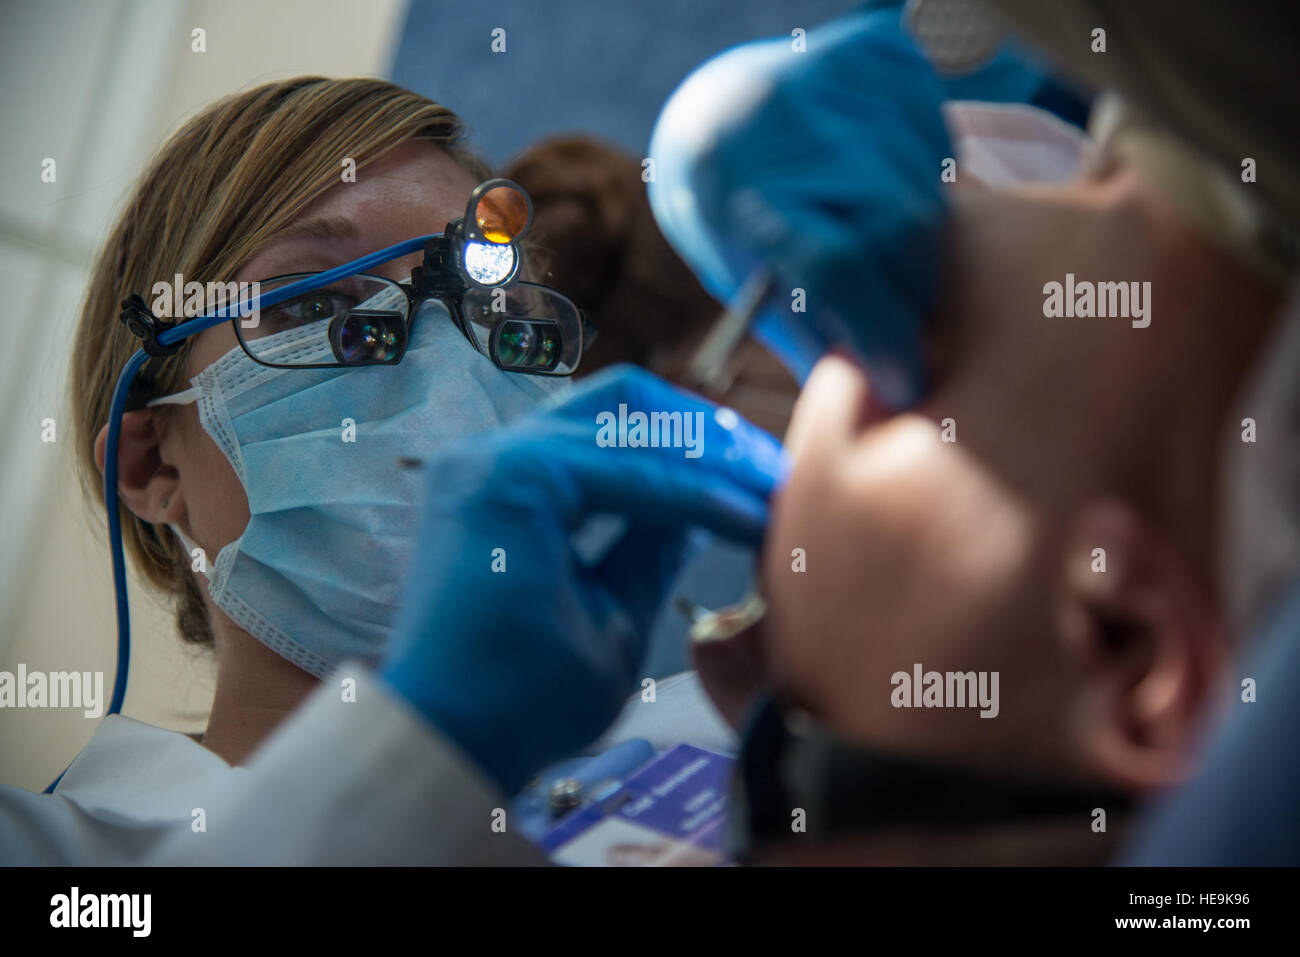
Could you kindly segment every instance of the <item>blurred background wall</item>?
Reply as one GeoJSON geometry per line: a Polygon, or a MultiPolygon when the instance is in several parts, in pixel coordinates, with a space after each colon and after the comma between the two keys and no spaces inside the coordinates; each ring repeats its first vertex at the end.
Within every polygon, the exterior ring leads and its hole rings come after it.
{"type": "MultiPolygon", "coordinates": [[[[0,131],[0,272],[5,300],[0,358],[0,509],[0,670],[103,671],[107,698],[116,666],[110,566],[102,514],[88,508],[73,478],[65,396],[68,337],[75,324],[91,260],[134,179],[166,136],[200,108],[224,94],[296,74],[383,75],[443,102],[466,118],[482,151],[499,163],[547,134],[584,131],[643,157],[657,110],[678,82],[707,56],[742,41],[814,25],[853,5],[845,0],[640,0],[607,4],[583,0],[413,0],[0,0],[0,131]],[[205,30],[205,53],[191,50],[194,29],[205,30]],[[55,160],[55,182],[41,181],[44,159],[55,160]],[[492,52],[493,30],[504,29],[505,53],[492,52]],[[55,420],[55,442],[41,441],[45,419],[55,420]]],[[[193,733],[204,728],[213,690],[211,657],[181,646],[170,617],[132,578],[130,590],[134,642],[125,714],[152,724],[193,733]]],[[[0,783],[43,789],[89,739],[97,723],[73,711],[0,709],[0,783]]]]}
{"type": "Polygon", "coordinates": [[[475,130],[475,142],[492,160],[500,163],[547,134],[582,131],[607,139],[638,157],[645,157],[651,130],[660,107],[682,79],[706,58],[729,47],[758,38],[790,34],[795,27],[807,29],[855,6],[852,0],[490,0],[454,6],[445,0],[412,0],[402,33],[392,74],[396,83],[423,93],[459,112],[475,130]],[[504,29],[506,53],[494,54],[490,48],[492,30],[504,29]]]}

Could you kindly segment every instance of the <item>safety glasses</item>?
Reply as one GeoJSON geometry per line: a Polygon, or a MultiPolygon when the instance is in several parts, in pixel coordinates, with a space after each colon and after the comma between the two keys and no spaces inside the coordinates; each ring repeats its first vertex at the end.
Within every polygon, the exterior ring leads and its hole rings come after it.
{"type": "Polygon", "coordinates": [[[233,322],[241,346],[252,359],[264,365],[281,368],[320,368],[400,362],[411,335],[413,321],[425,301],[435,298],[472,345],[504,371],[567,377],[576,370],[589,337],[581,311],[565,296],[543,285],[520,281],[504,286],[421,292],[414,283],[402,283],[369,273],[359,273],[322,285],[317,274],[293,274],[260,281],[262,299],[287,286],[310,289],[233,322]],[[287,337],[289,331],[306,333],[287,337]]]}

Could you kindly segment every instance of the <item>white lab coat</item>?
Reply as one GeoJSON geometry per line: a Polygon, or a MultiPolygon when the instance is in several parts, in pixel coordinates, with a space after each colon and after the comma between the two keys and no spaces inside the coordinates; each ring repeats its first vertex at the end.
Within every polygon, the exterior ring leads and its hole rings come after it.
{"type": "Polygon", "coordinates": [[[0,862],[8,864],[418,864],[537,864],[543,860],[528,842],[509,831],[493,833],[492,810],[507,804],[470,762],[415,711],[358,665],[347,670],[357,676],[356,702],[343,702],[338,682],[327,681],[264,743],[247,766],[234,768],[184,734],[157,728],[121,715],[108,715],[50,796],[12,788],[0,789],[0,862]]]}
{"type": "MultiPolygon", "coordinates": [[[[12,787],[0,788],[0,864],[294,865],[387,864],[535,865],[545,861],[532,844],[509,829],[492,828],[509,803],[456,747],[363,666],[353,662],[329,677],[262,745],[246,767],[232,767],[184,734],[155,727],[118,714],[106,716],[50,796],[12,787]],[[356,676],[356,702],[343,702],[337,675],[356,676]]],[[[660,681],[654,703],[633,698],[597,750],[636,736],[647,738],[659,749],[684,741],[724,752],[734,748],[734,735],[708,703],[693,672],[660,681]]]]}

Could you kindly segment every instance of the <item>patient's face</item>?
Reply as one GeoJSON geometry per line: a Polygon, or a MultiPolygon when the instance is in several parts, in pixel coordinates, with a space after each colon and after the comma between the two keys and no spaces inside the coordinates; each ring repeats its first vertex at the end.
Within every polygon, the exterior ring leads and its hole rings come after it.
{"type": "MultiPolygon", "coordinates": [[[[1178,245],[1182,239],[1125,173],[1102,182],[1031,188],[1001,197],[978,190],[955,199],[954,236],[937,325],[935,387],[920,408],[893,416],[875,401],[863,369],[843,356],[826,356],[805,385],[787,436],[794,472],[775,502],[762,562],[762,586],[770,611],[757,632],[765,667],[774,683],[840,733],[880,747],[991,768],[1086,780],[1099,767],[1122,768],[1132,786],[1148,786],[1142,775],[1181,747],[1194,704],[1215,668],[1212,602],[1200,584],[1198,557],[1212,552],[1213,438],[1221,418],[1219,377],[1200,376],[1230,351],[1185,320],[1209,291],[1180,285],[1167,263],[1201,262],[1178,245]],[[1079,535],[1079,522],[1109,498],[1160,504],[1126,527],[1136,568],[1156,579],[1150,631],[1111,654],[1105,643],[1113,633],[1102,613],[1084,629],[1065,594],[1100,598],[1146,616],[1147,595],[1113,571],[1109,579],[1089,578],[1092,544],[1113,544],[1079,535]],[[1043,282],[1066,275],[1153,279],[1160,293],[1149,328],[1137,329],[1124,319],[1062,320],[1043,317],[1043,282]],[[999,673],[997,716],[981,719],[979,708],[897,707],[895,673],[912,674],[926,672],[999,673]],[[1094,669],[1074,636],[1101,636],[1094,669]],[[1167,655],[1172,681],[1161,676],[1160,655],[1167,655]],[[1170,381],[1197,386],[1179,392],[1170,381]]],[[[1149,779],[1174,775],[1172,759],[1149,779]]],[[[1116,540],[1112,564],[1124,557],[1116,540]]]]}
{"type": "MultiPolygon", "coordinates": [[[[794,473],[776,503],[764,555],[763,586],[770,608],[763,630],[770,665],[792,691],[840,731],[884,747],[960,759],[979,754],[1011,761],[1021,757],[1022,734],[1007,734],[1011,727],[1022,729],[1063,720],[1047,705],[1063,691],[1050,643],[1034,639],[1047,629],[1051,605],[1038,597],[1046,582],[1044,529],[1027,503],[960,442],[946,442],[937,411],[888,417],[874,405],[865,373],[849,360],[834,356],[823,359],[807,382],[787,438],[795,461],[794,473]],[[999,707],[996,719],[980,719],[977,710],[899,709],[891,705],[891,675],[902,670],[911,676],[916,663],[925,671],[999,672],[999,707]],[[800,548],[807,570],[795,570],[800,548]]],[[[1051,752],[1034,757],[1053,764],[1051,752]]]]}

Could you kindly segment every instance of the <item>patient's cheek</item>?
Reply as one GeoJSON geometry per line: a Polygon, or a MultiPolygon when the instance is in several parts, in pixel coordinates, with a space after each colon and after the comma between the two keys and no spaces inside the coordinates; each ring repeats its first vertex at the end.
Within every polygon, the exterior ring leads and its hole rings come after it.
{"type": "Polygon", "coordinates": [[[930,657],[944,658],[945,650],[959,643],[979,606],[960,585],[969,580],[971,567],[982,567],[984,519],[995,515],[991,500],[979,495],[977,477],[939,436],[934,423],[920,416],[898,416],[872,426],[845,443],[814,436],[801,452],[790,479],[775,500],[762,562],[762,587],[769,607],[762,635],[764,654],[774,685],[802,705],[847,729],[880,728],[889,720],[889,677],[894,671],[930,657]]]}
{"type": "Polygon", "coordinates": [[[828,667],[839,655],[834,646],[842,629],[837,617],[852,613],[850,595],[836,593],[843,576],[832,572],[832,566],[844,558],[836,554],[840,544],[832,540],[827,519],[835,514],[835,502],[826,498],[829,490],[818,474],[802,465],[773,504],[773,518],[763,556],[762,586],[768,609],[761,635],[763,656],[775,684],[810,705],[823,689],[828,667]]]}

